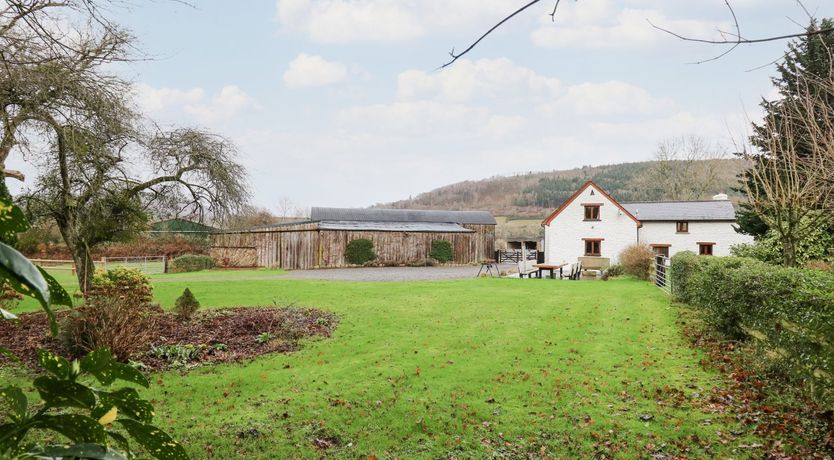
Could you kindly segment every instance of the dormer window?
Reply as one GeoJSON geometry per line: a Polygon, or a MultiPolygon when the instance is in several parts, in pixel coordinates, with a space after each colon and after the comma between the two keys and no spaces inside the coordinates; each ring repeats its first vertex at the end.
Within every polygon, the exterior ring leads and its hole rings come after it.
{"type": "Polygon", "coordinates": [[[689,233],[689,231],[688,222],[683,221],[681,222],[677,222],[676,225],[676,232],[679,233],[689,233]]]}
{"type": "Polygon", "coordinates": [[[583,204],[584,210],[584,221],[600,221],[600,208],[601,204],[595,204],[583,204]]]}

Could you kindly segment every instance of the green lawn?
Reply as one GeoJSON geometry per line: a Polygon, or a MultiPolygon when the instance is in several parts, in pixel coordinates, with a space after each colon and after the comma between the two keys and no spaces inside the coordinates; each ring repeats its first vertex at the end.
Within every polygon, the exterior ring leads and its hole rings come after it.
{"type": "Polygon", "coordinates": [[[717,433],[734,429],[725,418],[690,407],[722,379],[698,366],[701,356],[686,344],[675,322],[677,313],[663,293],[648,283],[623,278],[606,282],[574,282],[545,280],[483,279],[442,282],[398,283],[311,282],[275,279],[228,281],[212,281],[211,273],[199,280],[183,275],[161,275],[154,278],[156,298],[167,309],[187,285],[205,307],[286,304],[317,307],[335,312],[342,318],[333,338],[306,343],[302,350],[290,355],[272,355],[244,364],[206,367],[183,374],[172,372],[157,375],[147,395],[155,401],[158,424],[184,443],[194,458],[366,457],[480,458],[503,455],[512,458],[523,453],[560,458],[588,457],[615,449],[614,457],[649,457],[654,451],[678,453],[680,444],[692,448],[688,458],[738,455],[719,442],[717,433]],[[317,451],[316,440],[334,441],[335,447],[317,451]],[[703,451],[693,437],[711,443],[714,452],[703,451]]]}

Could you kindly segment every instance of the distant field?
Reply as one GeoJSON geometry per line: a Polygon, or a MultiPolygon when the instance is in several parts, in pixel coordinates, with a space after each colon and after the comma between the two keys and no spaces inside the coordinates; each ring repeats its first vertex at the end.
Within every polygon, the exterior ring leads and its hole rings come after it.
{"type": "Polygon", "coordinates": [[[711,387],[725,383],[722,377],[699,367],[701,355],[686,344],[675,322],[678,314],[663,293],[648,283],[627,279],[602,282],[502,279],[475,279],[443,282],[361,283],[282,280],[270,271],[223,272],[153,276],[156,299],[167,309],[186,286],[206,308],[246,305],[286,305],[313,306],[338,313],[341,321],[333,338],[307,343],[301,351],[288,355],[271,355],[248,363],[158,374],[146,395],[154,400],[159,424],[183,442],[194,458],[368,458],[514,458],[523,457],[589,458],[607,455],[622,458],[650,457],[658,451],[680,456],[684,444],[689,458],[746,456],[736,446],[758,442],[748,434],[729,441],[718,436],[738,428],[732,414],[705,413],[711,387]],[[229,281],[229,276],[265,276],[273,279],[229,281]]]}

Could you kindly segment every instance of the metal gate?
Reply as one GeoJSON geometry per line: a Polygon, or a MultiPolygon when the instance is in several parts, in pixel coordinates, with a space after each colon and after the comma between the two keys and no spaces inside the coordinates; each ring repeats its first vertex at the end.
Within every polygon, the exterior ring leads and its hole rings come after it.
{"type": "Polygon", "coordinates": [[[671,295],[672,281],[670,270],[671,266],[671,259],[662,255],[657,255],[655,258],[655,285],[671,295]]]}

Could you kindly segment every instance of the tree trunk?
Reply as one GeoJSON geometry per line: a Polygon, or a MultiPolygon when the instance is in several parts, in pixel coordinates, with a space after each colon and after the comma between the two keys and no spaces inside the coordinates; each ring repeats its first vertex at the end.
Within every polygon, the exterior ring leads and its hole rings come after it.
{"type": "Polygon", "coordinates": [[[81,292],[86,296],[91,284],[94,272],[94,263],[85,244],[75,244],[73,245],[68,245],[71,252],[76,269],[76,274],[81,292]]]}
{"type": "Polygon", "coordinates": [[[783,259],[783,263],[785,266],[792,267],[796,266],[796,242],[794,238],[789,235],[785,235],[782,239],[783,259]]]}
{"type": "Polygon", "coordinates": [[[79,288],[84,295],[88,293],[94,272],[94,264],[90,255],[88,246],[78,237],[71,220],[66,219],[56,218],[56,222],[63,239],[72,256],[76,271],[79,288]]]}

